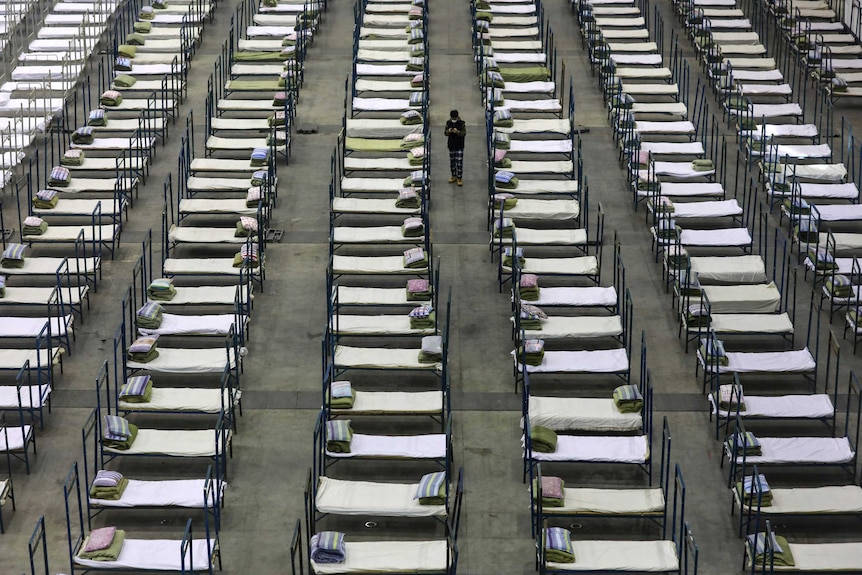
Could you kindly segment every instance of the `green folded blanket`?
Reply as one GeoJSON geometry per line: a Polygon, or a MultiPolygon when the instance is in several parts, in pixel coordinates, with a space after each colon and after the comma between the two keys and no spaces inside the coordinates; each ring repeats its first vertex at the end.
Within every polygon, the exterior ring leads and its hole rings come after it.
{"type": "Polygon", "coordinates": [[[433,329],[435,326],[435,322],[436,312],[431,312],[427,317],[419,318],[409,317],[410,329],[417,330],[422,330],[433,329]]]}
{"type": "MultiPolygon", "coordinates": [[[[65,166],[79,166],[83,165],[85,157],[83,151],[84,150],[77,150],[81,153],[75,156],[68,156],[64,154],[60,159],[60,165],[65,166]]],[[[36,206],[34,201],[34,206],[39,207],[43,206],[36,206]]],[[[50,209],[49,207],[44,209],[50,209]]]]}
{"type": "Polygon", "coordinates": [[[622,413],[639,413],[643,407],[643,398],[635,385],[624,385],[616,388],[613,393],[613,401],[618,410],[622,413]]]}
{"type": "Polygon", "coordinates": [[[524,82],[545,81],[549,80],[551,76],[549,68],[542,66],[526,67],[500,68],[499,72],[505,82],[524,82]]]}
{"type": "Polygon", "coordinates": [[[125,395],[119,398],[121,402],[122,401],[128,403],[149,403],[151,400],[153,392],[152,381],[148,381],[144,390],[141,395],[125,395]]]}
{"type": "Polygon", "coordinates": [[[136,353],[128,352],[128,359],[131,361],[141,363],[147,363],[155,359],[160,355],[156,347],[153,347],[149,352],[145,353],[136,353]]]}
{"type": "Polygon", "coordinates": [[[531,366],[539,366],[542,364],[544,356],[544,351],[537,353],[523,353],[523,347],[519,347],[518,354],[524,358],[524,364],[531,366]]]}
{"type": "Polygon", "coordinates": [[[22,225],[22,234],[26,236],[38,235],[42,235],[47,231],[48,227],[48,222],[42,221],[39,226],[34,226],[22,225]]]}
{"type": "Polygon", "coordinates": [[[115,86],[123,88],[129,88],[133,86],[137,81],[135,77],[128,75],[124,74],[120,74],[114,78],[113,82],[115,86]]]}
{"type": "Polygon", "coordinates": [[[129,423],[129,438],[124,441],[102,438],[103,447],[119,450],[128,450],[132,445],[138,433],[138,428],[136,425],[129,423]]]}
{"type": "MultiPolygon", "coordinates": [[[[327,440],[326,445],[326,451],[333,453],[351,453],[351,445],[350,440],[345,441],[341,441],[327,440]]],[[[352,432],[351,435],[352,438],[352,432]]]]}
{"type": "MultiPolygon", "coordinates": [[[[775,545],[782,550],[779,552],[775,548],[771,558],[765,557],[767,566],[771,564],[777,567],[791,567],[795,566],[795,561],[790,550],[790,544],[784,537],[775,535],[775,545]]],[[[763,564],[765,551],[756,554],[754,560],[756,564],[763,564]]],[[[759,533],[754,537],[765,537],[765,533],[759,533]]]]}
{"type": "Polygon", "coordinates": [[[334,409],[352,409],[356,398],[356,391],[351,389],[351,397],[346,397],[330,398],[327,393],[326,400],[329,406],[334,409]]]}
{"type": "Polygon", "coordinates": [[[517,189],[519,181],[517,177],[513,177],[507,182],[502,182],[498,180],[494,181],[495,188],[504,189],[517,189]]]}
{"type": "Polygon", "coordinates": [[[132,45],[120,45],[118,48],[118,55],[124,57],[131,59],[135,58],[137,47],[132,45]]]}
{"type": "Polygon", "coordinates": [[[691,162],[692,169],[699,172],[702,171],[711,171],[715,169],[714,162],[710,159],[697,159],[691,162]]]}
{"type": "Polygon", "coordinates": [[[120,500],[129,482],[127,478],[124,477],[119,480],[117,487],[99,487],[94,485],[90,490],[89,494],[91,498],[115,501],[120,500]]]}
{"type": "Polygon", "coordinates": [[[277,51],[264,52],[258,51],[247,51],[238,51],[234,53],[234,60],[237,62],[277,62],[289,59],[281,56],[281,52],[277,51]]]}
{"type": "Polygon", "coordinates": [[[419,209],[421,206],[421,202],[418,195],[417,196],[409,198],[402,199],[400,198],[396,200],[395,205],[396,208],[413,209],[419,209]]]}
{"type": "Polygon", "coordinates": [[[419,352],[418,359],[419,363],[424,363],[428,364],[433,363],[437,363],[442,361],[442,354],[430,354],[420,350],[419,352]]]}
{"type": "Polygon", "coordinates": [[[163,315],[159,314],[154,317],[146,317],[136,316],[135,320],[137,327],[144,329],[154,330],[159,328],[161,324],[163,315]]]}
{"type": "MultiPolygon", "coordinates": [[[[738,495],[746,504],[756,504],[756,493],[745,493],[743,483],[742,481],[736,483],[735,487],[738,495]]],[[[771,490],[760,493],[762,507],[767,507],[772,505],[773,498],[771,490]]]]}
{"type": "Polygon", "coordinates": [[[421,497],[417,499],[418,503],[421,505],[435,505],[440,506],[446,504],[446,485],[445,480],[441,485],[438,491],[436,496],[425,497],[421,497]]]}
{"type": "MultiPolygon", "coordinates": [[[[756,456],[762,455],[761,444],[751,432],[747,432],[737,440],[737,455],[756,456]]],[[[734,446],[734,434],[726,439],[727,448],[732,451],[734,446]]]]}
{"type": "Polygon", "coordinates": [[[493,20],[493,14],[490,12],[481,11],[477,11],[475,15],[475,20],[482,20],[490,22],[493,20]]]}
{"type": "Polygon", "coordinates": [[[118,558],[122,549],[125,537],[125,531],[117,529],[110,546],[105,549],[88,552],[82,551],[86,546],[87,540],[85,539],[76,557],[80,559],[96,561],[116,561],[118,558]]]}
{"type": "Polygon", "coordinates": [[[19,269],[24,267],[25,260],[21,259],[2,258],[0,261],[0,267],[11,269],[19,269]]]}
{"type": "MultiPolygon", "coordinates": [[[[513,258],[509,255],[504,256],[502,261],[502,265],[509,268],[513,267],[513,258]]],[[[518,260],[519,267],[523,267],[526,262],[525,258],[521,257],[518,260]]]]}
{"type": "Polygon", "coordinates": [[[126,41],[129,46],[141,46],[145,45],[146,39],[145,35],[138,33],[133,33],[126,36],[126,41]]]}
{"type": "Polygon", "coordinates": [[[526,288],[519,288],[519,296],[521,300],[530,301],[535,301],[539,299],[540,295],[540,288],[536,287],[526,288]]]}
{"type": "Polygon", "coordinates": [[[403,237],[423,237],[425,232],[424,227],[418,227],[406,228],[403,224],[401,227],[403,237]]]}
{"type": "Polygon", "coordinates": [[[557,443],[557,434],[552,430],[543,426],[532,426],[530,430],[531,434],[531,442],[530,446],[531,450],[541,453],[552,453],[556,451],[557,443]]]}
{"type": "Polygon", "coordinates": [[[137,33],[146,34],[150,32],[152,28],[152,23],[147,21],[136,21],[133,26],[135,32],[137,33]]]}

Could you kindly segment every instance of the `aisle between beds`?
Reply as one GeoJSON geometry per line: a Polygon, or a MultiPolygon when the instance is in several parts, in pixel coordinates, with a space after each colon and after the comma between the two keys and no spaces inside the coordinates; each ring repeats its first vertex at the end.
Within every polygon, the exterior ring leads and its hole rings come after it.
{"type": "MultiPolygon", "coordinates": [[[[88,513],[85,520],[78,465],[75,461],[64,481],[63,487],[70,574],[95,571],[152,571],[185,573],[204,572],[213,574],[215,565],[221,571],[221,559],[218,521],[211,520],[210,513],[204,513],[204,539],[194,539],[192,535],[192,518],[187,520],[181,539],[125,539],[125,531],[117,530],[102,556],[92,559],[84,555],[92,537],[99,533],[92,530],[88,513]]],[[[40,546],[43,550],[44,572],[48,574],[47,553],[47,540],[44,523],[44,517],[40,517],[30,541],[30,555],[31,567],[35,565],[37,552],[40,546]]],[[[215,490],[211,490],[210,497],[204,504],[209,508],[216,509],[218,502],[213,500],[215,490]]]]}

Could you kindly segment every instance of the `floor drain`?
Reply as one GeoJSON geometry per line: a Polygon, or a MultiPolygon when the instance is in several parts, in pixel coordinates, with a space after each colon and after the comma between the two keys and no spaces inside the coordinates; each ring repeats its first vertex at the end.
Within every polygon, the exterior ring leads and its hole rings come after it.
{"type": "Polygon", "coordinates": [[[364,526],[367,528],[372,529],[377,527],[378,525],[376,522],[372,521],[367,521],[369,522],[365,522],[364,526]]]}
{"type": "Polygon", "coordinates": [[[583,527],[582,524],[578,523],[573,523],[568,527],[572,530],[577,530],[582,528],[583,527]]]}
{"type": "Polygon", "coordinates": [[[3,238],[7,240],[11,239],[12,236],[14,232],[14,229],[4,229],[2,230],[3,238]]]}
{"type": "Polygon", "coordinates": [[[284,233],[284,229],[267,229],[265,235],[265,241],[268,242],[277,243],[281,241],[283,237],[284,233]]]}

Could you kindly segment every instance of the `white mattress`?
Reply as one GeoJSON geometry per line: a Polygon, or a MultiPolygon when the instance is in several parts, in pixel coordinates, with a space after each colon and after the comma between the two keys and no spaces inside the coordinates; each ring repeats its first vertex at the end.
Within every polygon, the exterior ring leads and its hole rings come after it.
{"type": "Polygon", "coordinates": [[[446,505],[421,505],[415,497],[419,483],[388,483],[334,479],[323,476],[319,481],[315,505],[317,512],[339,515],[352,515],[396,517],[446,517],[446,505]]]}
{"type": "Polygon", "coordinates": [[[721,183],[674,183],[662,182],[660,185],[660,191],[661,195],[675,197],[698,196],[724,196],[724,190],[721,183]]]}
{"type": "Polygon", "coordinates": [[[551,316],[540,321],[542,326],[540,330],[525,329],[525,336],[531,339],[580,339],[610,337],[620,336],[623,332],[622,322],[620,316],[551,316]]]}
{"type": "MultiPolygon", "coordinates": [[[[419,170],[421,166],[410,164],[406,157],[402,158],[360,158],[352,156],[348,156],[343,159],[343,167],[345,171],[365,170],[372,171],[406,171],[419,170]]],[[[375,100],[371,98],[364,98],[361,100],[375,100]]]]}
{"type": "Polygon", "coordinates": [[[531,425],[544,426],[556,431],[636,431],[642,429],[642,417],[640,413],[621,413],[616,407],[612,398],[584,398],[540,397],[530,395],[528,409],[531,425]]]}
{"type": "Polygon", "coordinates": [[[419,73],[419,71],[411,71],[407,70],[405,65],[400,64],[396,65],[366,64],[359,63],[355,65],[355,74],[357,77],[362,76],[407,76],[412,77],[419,73]]]}
{"type": "Polygon", "coordinates": [[[218,389],[186,388],[165,388],[153,387],[151,401],[139,403],[130,403],[119,399],[119,409],[127,411],[165,411],[207,413],[219,413],[223,405],[230,408],[231,400],[226,389],[223,393],[218,389]]]}
{"type": "Polygon", "coordinates": [[[331,408],[332,413],[347,415],[373,414],[378,415],[397,414],[437,414],[443,411],[443,393],[439,391],[413,392],[397,392],[393,391],[379,392],[356,391],[353,408],[347,409],[331,408]]]}
{"type": "MultiPolygon", "coordinates": [[[[51,386],[47,383],[42,385],[26,386],[21,387],[20,400],[20,405],[25,409],[42,407],[47,404],[51,390],[51,386]]],[[[9,385],[4,385],[0,387],[0,409],[17,409],[19,405],[18,392],[17,386],[9,385]]]]}
{"type": "Polygon", "coordinates": [[[734,247],[741,246],[748,246],[752,244],[753,240],[747,228],[726,228],[724,229],[715,229],[701,230],[683,229],[680,235],[680,242],[686,246],[734,247]]]}
{"type": "MultiPolygon", "coordinates": [[[[163,265],[163,271],[166,276],[181,275],[225,275],[234,276],[240,274],[240,268],[233,267],[233,258],[225,257],[220,258],[170,258],[166,259],[163,265]]],[[[259,267],[251,270],[254,275],[258,275],[260,271],[259,267]]]]}
{"type": "Polygon", "coordinates": [[[181,315],[165,313],[158,329],[137,328],[140,334],[147,335],[227,335],[232,327],[242,328],[235,325],[236,318],[234,314],[188,315],[181,315]]]}
{"type": "Polygon", "coordinates": [[[642,142],[640,150],[654,154],[668,154],[691,155],[700,155],[705,153],[702,142],[642,142]]]}
{"type": "MultiPolygon", "coordinates": [[[[180,572],[182,568],[181,553],[182,540],[153,540],[131,539],[126,538],[124,542],[120,553],[116,561],[98,561],[82,559],[76,556],[74,560],[76,565],[102,570],[107,569],[121,570],[132,569],[180,572]]],[[[196,539],[191,542],[190,552],[191,560],[196,570],[206,570],[210,564],[207,541],[196,539]]]]}
{"type": "Polygon", "coordinates": [[[802,350],[794,350],[779,352],[727,352],[728,366],[719,366],[720,373],[808,373],[813,371],[816,366],[815,360],[809,350],[806,348],[802,350]]]}
{"type": "Polygon", "coordinates": [[[28,438],[32,436],[33,427],[30,425],[24,425],[23,428],[20,426],[6,426],[4,433],[0,433],[0,452],[6,453],[6,451],[19,452],[23,450],[25,446],[25,437],[28,438]]]}
{"type": "Polygon", "coordinates": [[[749,106],[749,111],[752,117],[756,119],[764,118],[770,118],[786,116],[800,116],[804,113],[798,103],[790,103],[788,104],[753,104],[749,106]]]}
{"type": "Polygon", "coordinates": [[[524,120],[514,119],[512,127],[495,127],[495,130],[504,133],[556,133],[566,135],[570,134],[571,128],[569,119],[530,119],[524,120]]]}
{"type": "Polygon", "coordinates": [[[761,513],[767,515],[794,514],[831,514],[862,513],[862,488],[857,485],[845,485],[841,486],[833,486],[798,488],[771,488],[772,500],[771,505],[761,507],[761,513]]]}
{"type": "Polygon", "coordinates": [[[697,274],[699,281],[705,284],[758,284],[768,282],[762,257],[758,255],[745,255],[743,256],[698,256],[690,258],[691,271],[697,274]]]}
{"type": "MultiPolygon", "coordinates": [[[[41,331],[50,319],[43,317],[39,318],[15,317],[6,316],[0,318],[0,338],[33,338],[38,337],[41,331]]],[[[51,337],[58,337],[66,335],[67,331],[71,332],[72,316],[68,315],[61,317],[50,317],[51,337]]]]}
{"type": "Polygon", "coordinates": [[[237,244],[243,244],[249,241],[247,237],[235,235],[235,228],[224,228],[202,227],[182,226],[172,225],[168,233],[168,238],[171,242],[180,243],[237,244]]]}
{"type": "Polygon", "coordinates": [[[131,446],[128,450],[119,450],[105,446],[104,451],[121,455],[159,455],[175,457],[212,457],[218,454],[215,443],[215,431],[211,429],[199,430],[166,430],[141,428],[131,446]]]}
{"type": "Polygon", "coordinates": [[[417,214],[420,212],[420,208],[400,208],[395,206],[395,202],[390,199],[360,198],[347,197],[335,197],[332,201],[331,208],[333,213],[353,213],[376,214],[402,214],[406,215],[417,214]]]}
{"type": "Polygon", "coordinates": [[[829,184],[807,183],[804,182],[799,184],[799,193],[804,198],[811,199],[815,198],[846,199],[852,200],[859,197],[859,191],[855,183],[839,183],[829,184]]]}
{"type": "Polygon", "coordinates": [[[847,221],[862,220],[862,205],[858,204],[849,205],[845,204],[840,205],[822,204],[816,205],[821,221],[847,221]]]}
{"type": "Polygon", "coordinates": [[[424,329],[411,329],[409,317],[405,314],[401,315],[339,315],[331,319],[333,332],[342,335],[431,335],[437,332],[434,328],[424,329]]]}
{"type": "MultiPolygon", "coordinates": [[[[816,419],[830,417],[834,414],[834,407],[830,397],[826,394],[764,396],[744,395],[745,410],[740,412],[742,417],[787,418],[816,419]]],[[[716,414],[716,407],[713,395],[709,393],[708,398],[712,407],[712,412],[716,414]]],[[[727,417],[728,411],[718,408],[718,414],[722,417],[727,417]]],[[[731,415],[736,414],[734,409],[731,415]]]]}
{"type": "MultiPolygon", "coordinates": [[[[23,268],[11,268],[0,266],[0,270],[6,275],[47,275],[54,276],[59,266],[64,262],[65,258],[51,257],[38,257],[34,258],[26,258],[23,268]]],[[[70,267],[74,269],[80,269],[83,274],[85,269],[87,274],[90,275],[99,267],[100,260],[91,257],[74,260],[69,260],[70,267]]]]}
{"type": "Polygon", "coordinates": [[[389,540],[377,542],[367,541],[345,542],[345,561],[341,563],[321,564],[311,561],[311,568],[316,575],[327,575],[357,573],[385,573],[389,572],[404,573],[445,572],[447,568],[448,548],[445,540],[433,541],[394,541],[389,540]]]}
{"type": "MultiPolygon", "coordinates": [[[[746,456],[746,465],[765,464],[797,465],[818,464],[840,464],[852,461],[854,454],[846,437],[757,437],[761,445],[762,455],[754,455],[746,456]]],[[[742,462],[742,456],[738,455],[737,460],[742,462]]],[[[725,447],[726,453],[729,457],[729,448],[725,447]]]]}
{"type": "MultiPolygon", "coordinates": [[[[570,245],[585,245],[587,242],[587,233],[585,229],[536,229],[517,227],[517,233],[518,245],[525,246],[570,245]]],[[[491,243],[493,244],[502,242],[505,245],[511,245],[512,241],[510,237],[501,239],[491,237],[491,243]]]]}
{"type": "Polygon", "coordinates": [[[257,207],[246,207],[246,199],[211,199],[186,198],[179,201],[179,213],[184,214],[222,214],[255,215],[257,212],[257,207]]]}
{"type": "MultiPolygon", "coordinates": [[[[522,273],[532,273],[538,275],[595,275],[598,271],[598,260],[593,256],[585,256],[583,257],[561,258],[527,258],[521,269],[522,273]]],[[[511,272],[511,268],[504,267],[504,271],[511,272]]]]}
{"type": "Polygon", "coordinates": [[[640,114],[668,114],[666,115],[685,117],[687,114],[687,106],[683,103],[668,103],[636,102],[631,106],[631,113],[635,115],[640,114]]]}
{"type": "MultiPolygon", "coordinates": [[[[90,504],[102,507],[119,508],[146,507],[174,507],[199,509],[205,507],[204,496],[205,479],[181,480],[166,480],[148,481],[129,479],[127,486],[119,500],[109,500],[89,498],[90,504]]],[[[225,482],[218,482],[223,493],[225,482]]]]}
{"type": "Polygon", "coordinates": [[[760,124],[755,126],[755,130],[748,132],[755,139],[761,139],[765,133],[766,137],[789,137],[812,138],[816,137],[818,133],[818,129],[816,125],[812,124],[760,124]]]}
{"type": "MultiPolygon", "coordinates": [[[[5,297],[0,298],[0,305],[7,304],[41,304],[47,306],[49,300],[53,293],[55,288],[47,287],[26,287],[6,287],[5,297]]],[[[66,304],[79,304],[82,300],[82,295],[87,293],[88,288],[73,285],[65,288],[62,295],[63,299],[66,304]]]]}
{"type": "MultiPolygon", "coordinates": [[[[578,181],[570,179],[520,179],[516,191],[519,196],[530,194],[575,194],[578,190],[578,181]]],[[[506,190],[497,188],[498,191],[511,192],[511,190],[506,190]]]]}
{"type": "MultiPolygon", "coordinates": [[[[247,178],[220,178],[191,176],[187,180],[187,185],[190,190],[195,191],[230,191],[245,192],[250,186],[250,180],[247,178]]],[[[202,200],[192,200],[198,202],[202,200]]]]}
{"type": "Polygon", "coordinates": [[[661,54],[611,54],[610,59],[613,64],[617,66],[624,65],[661,66],[663,60],[661,54]]]}
{"type": "Polygon", "coordinates": [[[616,289],[612,287],[539,287],[539,299],[525,302],[539,307],[546,306],[614,306],[617,302],[617,296],[616,289]]]}
{"type": "Polygon", "coordinates": [[[672,73],[670,69],[665,67],[619,67],[614,70],[613,75],[615,79],[668,79],[672,78],[672,73]]]}
{"type": "Polygon", "coordinates": [[[332,228],[333,243],[398,243],[417,244],[421,242],[425,236],[423,235],[416,237],[405,237],[400,226],[360,227],[336,226],[332,228]]]}
{"type": "Polygon", "coordinates": [[[735,82],[763,82],[770,81],[779,82],[783,80],[783,75],[780,70],[775,69],[761,70],[742,70],[734,68],[730,75],[730,79],[735,82]]]}
{"type": "MultiPolygon", "coordinates": [[[[647,436],[583,436],[559,435],[557,439],[557,447],[554,453],[542,453],[530,450],[530,456],[534,461],[567,462],[618,463],[641,464],[649,460],[649,445],[647,436]]],[[[523,435],[521,440],[523,448],[524,442],[523,435]]]]}
{"type": "Polygon", "coordinates": [[[85,150],[127,150],[133,148],[152,148],[154,143],[154,138],[128,138],[116,137],[114,138],[95,138],[91,144],[80,144],[72,143],[70,147],[85,150]]]}
{"type": "Polygon", "coordinates": [[[418,126],[421,130],[421,126],[411,125],[402,125],[398,119],[364,119],[350,118],[346,120],[346,136],[362,138],[366,137],[387,138],[395,139],[403,137],[414,132],[418,126]]]}
{"type": "Polygon", "coordinates": [[[414,301],[416,300],[407,300],[405,288],[371,288],[337,285],[338,295],[338,300],[341,305],[399,305],[408,306],[422,305],[431,300],[414,301]]]}
{"type": "Polygon", "coordinates": [[[350,453],[334,453],[326,450],[327,456],[339,458],[373,458],[442,459],[447,456],[446,434],[437,434],[402,436],[369,435],[354,433],[352,437],[350,453]]]}
{"type": "MultiPolygon", "coordinates": [[[[514,220],[549,220],[562,221],[576,219],[579,213],[579,203],[575,200],[553,200],[519,199],[515,206],[504,211],[505,216],[514,220]]],[[[566,162],[571,167],[571,162],[566,162]]]]}
{"type": "Polygon", "coordinates": [[[564,505],[560,507],[543,506],[543,512],[550,515],[557,514],[599,514],[603,515],[624,514],[655,514],[662,513],[664,509],[664,497],[661,488],[632,489],[596,488],[579,488],[564,488],[564,505]]]}
{"type": "Polygon", "coordinates": [[[792,322],[786,313],[779,314],[712,314],[710,318],[710,328],[718,334],[792,334],[794,331],[792,322]]]}
{"type": "MultiPolygon", "coordinates": [[[[247,172],[250,174],[257,170],[257,168],[250,166],[250,162],[246,160],[212,159],[213,158],[196,158],[191,161],[190,168],[191,172],[206,172],[219,171],[242,172],[247,172]]],[[[266,119],[262,121],[266,124],[266,119]]]]}
{"type": "Polygon", "coordinates": [[[503,106],[496,106],[494,110],[507,110],[511,112],[548,112],[554,113],[562,111],[562,105],[558,99],[521,100],[513,99],[505,99],[503,106]]]}
{"type": "Polygon", "coordinates": [[[360,79],[355,80],[354,87],[357,93],[369,91],[374,92],[402,92],[417,91],[423,89],[420,87],[415,87],[408,81],[372,80],[364,79],[360,79]]]}
{"type": "Polygon", "coordinates": [[[719,201],[685,202],[674,203],[673,219],[698,218],[712,218],[733,216],[742,214],[743,210],[736,199],[719,201]]]}
{"type": "Polygon", "coordinates": [[[30,235],[22,234],[22,239],[28,242],[34,243],[43,242],[75,242],[83,231],[83,240],[87,242],[100,241],[109,241],[117,236],[120,230],[120,226],[115,224],[105,224],[93,227],[89,225],[71,226],[65,226],[59,225],[53,226],[49,226],[45,232],[39,235],[30,235]]]}
{"type": "MultiPolygon", "coordinates": [[[[573,148],[571,139],[557,139],[555,140],[513,140],[510,142],[509,153],[525,152],[540,153],[571,153],[573,148]]],[[[517,191],[520,192],[520,183],[517,191]]]]}
{"type": "MultiPolygon", "coordinates": [[[[159,356],[150,362],[142,363],[129,360],[127,364],[128,368],[150,372],[173,373],[182,373],[186,374],[199,373],[222,373],[228,361],[227,353],[224,347],[199,349],[159,348],[159,356]]],[[[231,353],[231,364],[233,367],[235,359],[231,353]]]]}
{"type": "Polygon", "coordinates": [[[546,562],[547,567],[556,571],[580,571],[593,572],[624,571],[647,572],[675,572],[680,568],[674,541],[623,541],[573,540],[572,545],[576,561],[572,563],[558,563],[546,562]]]}
{"type": "Polygon", "coordinates": [[[572,160],[550,161],[538,161],[534,160],[528,161],[514,160],[506,170],[518,174],[569,174],[574,172],[574,163],[572,160]]]}
{"type": "Polygon", "coordinates": [[[779,308],[781,295],[774,282],[766,284],[723,286],[705,286],[701,289],[708,297],[712,313],[716,314],[727,313],[740,313],[763,314],[774,313],[779,308]]]}
{"type": "Polygon", "coordinates": [[[439,371],[442,367],[441,363],[420,363],[418,359],[419,349],[375,348],[353,347],[338,345],[335,350],[335,365],[341,368],[378,369],[430,370],[439,371]]]}
{"type": "Polygon", "coordinates": [[[651,175],[662,176],[667,176],[677,178],[698,178],[710,176],[715,174],[715,170],[698,171],[693,168],[690,162],[678,162],[654,161],[649,171],[651,175]]]}
{"type": "Polygon", "coordinates": [[[333,274],[339,275],[350,274],[385,274],[420,275],[427,272],[429,268],[404,268],[402,256],[351,256],[333,255],[333,274]]]}

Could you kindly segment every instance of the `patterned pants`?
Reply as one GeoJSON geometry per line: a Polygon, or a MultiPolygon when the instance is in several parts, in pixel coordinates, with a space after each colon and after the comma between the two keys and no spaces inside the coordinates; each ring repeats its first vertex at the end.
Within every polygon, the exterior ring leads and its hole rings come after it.
{"type": "Polygon", "coordinates": [[[463,174],[463,163],[464,149],[458,150],[449,150],[450,170],[452,176],[461,179],[463,174]]]}

